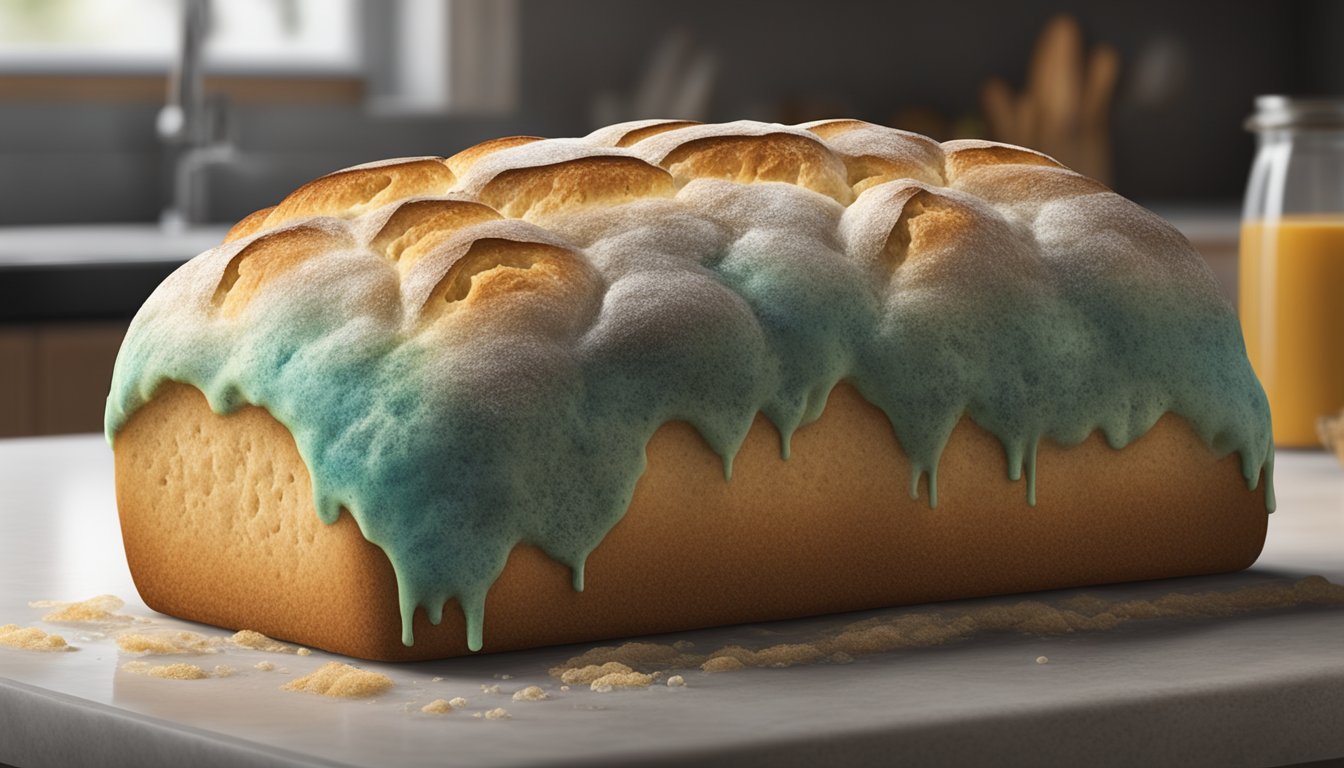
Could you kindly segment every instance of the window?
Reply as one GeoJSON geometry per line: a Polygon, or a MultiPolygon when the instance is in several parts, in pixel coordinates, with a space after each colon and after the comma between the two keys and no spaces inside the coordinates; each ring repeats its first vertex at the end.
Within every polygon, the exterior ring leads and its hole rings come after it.
{"type": "MultiPolygon", "coordinates": [[[[12,72],[150,72],[166,70],[177,55],[183,6],[182,0],[0,0],[0,69],[12,72]]],[[[357,24],[358,0],[222,0],[209,4],[211,23],[205,50],[206,65],[211,71],[237,74],[358,73],[362,66],[357,24]]]]}

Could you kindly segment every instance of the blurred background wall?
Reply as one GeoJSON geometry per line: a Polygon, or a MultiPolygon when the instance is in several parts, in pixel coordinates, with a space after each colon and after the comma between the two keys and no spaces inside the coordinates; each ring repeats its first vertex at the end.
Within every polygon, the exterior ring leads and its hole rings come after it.
{"type": "MultiPolygon", "coordinates": [[[[1259,93],[1337,93],[1344,89],[1344,55],[1332,34],[1344,26],[1344,4],[1315,0],[1269,3],[1246,0],[1207,4],[1146,0],[1126,3],[994,2],[987,0],[938,3],[856,0],[680,0],[674,3],[636,3],[619,0],[516,0],[508,23],[516,27],[516,95],[504,110],[405,114],[371,108],[365,72],[309,80],[287,76],[268,88],[240,88],[229,110],[237,161],[210,173],[210,218],[226,222],[275,201],[299,182],[338,167],[384,156],[447,153],[499,134],[578,135],[594,128],[604,101],[637,90],[670,35],[713,60],[707,119],[749,118],[793,121],[841,114],[948,136],[990,135],[981,101],[983,85],[996,76],[1017,92],[1025,86],[1031,57],[1045,23],[1061,12],[1075,17],[1086,47],[1111,46],[1120,61],[1109,116],[1116,190],[1145,202],[1234,201],[1241,193],[1252,151],[1251,137],[1240,128],[1259,93]]],[[[154,220],[164,204],[162,150],[154,129],[164,86],[125,88],[118,73],[79,73],[84,89],[45,84],[73,74],[6,70],[0,60],[0,224],[154,220]]],[[[357,2],[359,32],[396,25],[395,14],[414,14],[416,3],[357,2]]],[[[435,51],[416,52],[433,67],[435,51]]],[[[216,76],[212,86],[229,85],[229,77],[216,76]]]]}

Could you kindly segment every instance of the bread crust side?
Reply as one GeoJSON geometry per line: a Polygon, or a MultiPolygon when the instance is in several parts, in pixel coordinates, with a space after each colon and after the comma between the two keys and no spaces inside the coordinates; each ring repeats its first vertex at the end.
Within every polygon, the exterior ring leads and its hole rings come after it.
{"type": "MultiPolygon", "coordinates": [[[[1240,570],[1254,562],[1264,543],[1267,521],[1262,488],[1247,491],[1236,454],[1217,460],[1184,420],[1168,413],[1143,437],[1117,452],[1095,434],[1072,448],[1045,442],[1038,449],[1037,506],[1027,505],[1025,483],[1008,481],[1004,450],[993,436],[964,418],[951,436],[938,468],[939,506],[931,510],[923,483],[919,500],[908,495],[909,463],[883,413],[844,383],[832,392],[821,420],[796,431],[789,460],[780,459],[778,432],[760,415],[734,461],[732,482],[724,481],[721,461],[687,423],[666,424],[647,446],[648,463],[629,510],[588,558],[584,592],[573,591],[569,570],[530,545],[518,545],[486,600],[484,651],[497,651],[987,595],[1240,570]]],[[[232,629],[251,629],[296,643],[364,659],[411,661],[468,654],[461,611],[450,603],[438,627],[417,610],[414,647],[403,646],[395,577],[384,552],[364,539],[348,512],[327,527],[313,510],[309,475],[289,432],[261,408],[249,407],[227,417],[213,414],[198,389],[168,382],[127,423],[115,442],[117,496],[129,567],[144,602],[159,612],[232,629]]]]}

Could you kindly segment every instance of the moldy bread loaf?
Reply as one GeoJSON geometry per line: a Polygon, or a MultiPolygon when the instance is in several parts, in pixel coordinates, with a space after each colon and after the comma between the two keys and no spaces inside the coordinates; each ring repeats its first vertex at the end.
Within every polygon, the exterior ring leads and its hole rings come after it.
{"type": "Polygon", "coordinates": [[[128,562],[146,604],[171,614],[368,658],[417,659],[988,594],[1231,570],[1249,566],[1263,545],[1272,454],[1267,403],[1246,359],[1235,315],[1190,244],[1159,218],[1034,151],[984,141],[943,142],[853,120],[795,126],[648,121],[611,126],[578,140],[513,137],[483,143],[449,158],[396,159],[323,176],[236,225],[223,243],[175,271],[137,314],[119,357],[107,413],[128,562]]]}

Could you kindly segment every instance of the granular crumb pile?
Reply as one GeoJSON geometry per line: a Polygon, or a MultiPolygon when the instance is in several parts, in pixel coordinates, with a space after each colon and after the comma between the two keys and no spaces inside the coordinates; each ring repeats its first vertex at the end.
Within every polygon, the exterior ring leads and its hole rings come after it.
{"type": "Polygon", "coordinates": [[[500,720],[511,719],[511,715],[505,708],[494,708],[483,713],[477,712],[472,717],[483,718],[489,720],[500,720]]]}
{"type": "Polygon", "coordinates": [[[1221,592],[1173,593],[1151,599],[1112,600],[1085,593],[1052,604],[1036,600],[982,605],[963,609],[903,614],[854,622],[807,643],[778,644],[755,650],[731,644],[705,654],[692,653],[693,645],[682,640],[670,645],[641,642],[595,648],[549,671],[566,684],[591,684],[613,673],[699,668],[707,672],[724,672],[747,668],[777,668],[816,663],[846,664],[863,655],[940,645],[988,632],[1014,632],[1042,636],[1106,630],[1131,622],[1163,618],[1229,617],[1259,611],[1306,605],[1344,605],[1344,585],[1333,584],[1320,576],[1310,576],[1294,582],[1251,586],[1221,592]]]}
{"type": "Polygon", "coordinates": [[[117,645],[123,652],[159,655],[174,654],[208,654],[217,652],[218,639],[187,631],[160,631],[158,632],[138,632],[119,635],[116,639],[117,645]]]}
{"type": "Polygon", "coordinates": [[[447,702],[455,709],[459,709],[464,708],[468,705],[468,701],[462,697],[455,697],[447,702]]]}
{"type": "Polygon", "coordinates": [[[50,634],[36,627],[20,627],[14,624],[0,625],[0,645],[23,650],[50,652],[60,652],[77,650],[68,644],[60,634],[50,634]]]}
{"type": "Polygon", "coordinates": [[[340,662],[329,662],[313,672],[290,682],[283,686],[283,690],[313,693],[324,696],[344,698],[357,698],[374,696],[393,687],[394,683],[390,678],[382,674],[357,668],[340,662]]]}
{"type": "Polygon", "coordinates": [[[454,708],[450,701],[440,698],[432,701],[422,707],[420,711],[431,714],[447,714],[452,712],[454,708]]]}
{"type": "Polygon", "coordinates": [[[265,660],[255,663],[254,668],[260,671],[272,671],[276,668],[273,663],[265,660]]]}
{"type": "Polygon", "coordinates": [[[251,630],[242,630],[237,632],[229,638],[229,642],[238,647],[255,650],[278,653],[299,653],[299,655],[308,655],[300,652],[307,649],[297,649],[293,646],[277,641],[259,632],[251,630]]]}
{"type": "Polygon", "coordinates": [[[538,686],[528,686],[513,693],[512,700],[516,702],[523,701],[541,701],[549,698],[548,694],[538,686]]]}
{"type": "MultiPolygon", "coordinates": [[[[208,679],[211,675],[197,665],[186,663],[177,663],[165,665],[154,665],[141,661],[134,661],[123,665],[122,669],[127,672],[164,679],[187,680],[208,679]]],[[[226,674],[222,676],[232,673],[230,669],[226,674]]]]}
{"type": "Polygon", "coordinates": [[[686,684],[684,678],[680,675],[672,675],[667,679],[666,684],[669,687],[685,687],[686,684]]]}
{"type": "Polygon", "coordinates": [[[30,602],[28,607],[52,609],[42,617],[44,621],[64,623],[99,623],[110,622],[123,623],[132,621],[132,616],[116,613],[124,605],[124,601],[114,595],[101,595],[83,601],[73,602],[64,602],[47,600],[30,602]]]}

